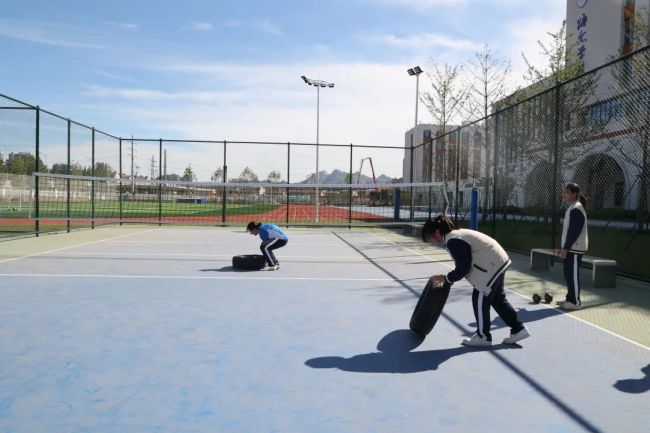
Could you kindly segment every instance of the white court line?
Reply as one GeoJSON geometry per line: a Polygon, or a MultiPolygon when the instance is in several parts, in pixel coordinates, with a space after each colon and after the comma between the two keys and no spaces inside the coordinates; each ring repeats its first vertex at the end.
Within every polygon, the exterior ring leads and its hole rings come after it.
{"type": "Polygon", "coordinates": [[[54,252],[59,251],[67,250],[68,249],[107,241],[111,239],[115,239],[130,236],[147,232],[157,230],[157,229],[151,229],[135,232],[99,240],[86,242],[65,247],[48,250],[42,252],[34,253],[16,257],[0,260],[0,263],[3,263],[17,260],[25,258],[37,256],[54,252]]]}
{"type": "MultiPolygon", "coordinates": [[[[276,280],[288,280],[331,281],[397,281],[393,278],[357,278],[301,277],[272,277],[268,275],[259,277],[233,276],[183,276],[145,275],[127,275],[97,274],[44,274],[22,273],[0,273],[0,277],[36,278],[96,278],[119,279],[145,279],[192,280],[263,280],[267,281],[276,280]]],[[[428,278],[415,278],[425,280],[428,278]]]]}
{"type": "MultiPolygon", "coordinates": [[[[230,258],[233,254],[204,254],[182,253],[130,253],[116,252],[112,253],[108,252],[80,252],[76,253],[57,253],[49,255],[52,257],[68,257],[73,258],[81,256],[93,256],[120,257],[118,258],[127,257],[197,257],[216,258],[225,257],[230,258]]],[[[282,258],[314,260],[340,260],[366,262],[367,259],[356,256],[326,256],[282,255],[282,258]]],[[[409,257],[392,257],[374,257],[373,260],[391,259],[396,261],[403,260],[410,260],[409,257]]]]}
{"type": "MultiPolygon", "coordinates": [[[[650,347],[644,345],[614,332],[601,327],[600,326],[571,314],[567,314],[564,310],[554,307],[548,305],[540,304],[544,307],[554,309],[562,312],[564,316],[567,316],[616,337],[646,350],[650,351],[650,347]]],[[[393,241],[384,238],[374,233],[371,234],[383,240],[390,242],[399,247],[416,254],[430,259],[433,262],[446,266],[451,269],[454,269],[449,265],[432,259],[425,255],[407,247],[404,247],[393,241]]],[[[509,289],[504,289],[509,292],[528,300],[528,297],[509,289]]]]}
{"type": "MultiPolygon", "coordinates": [[[[111,241],[108,243],[121,244],[173,244],[196,245],[215,244],[216,240],[208,240],[200,242],[182,241],[159,241],[154,240],[150,241],[111,241]]],[[[309,246],[340,246],[340,243],[309,243],[309,246]]],[[[218,241],[219,245],[242,245],[242,242],[238,241],[232,241],[228,242],[218,241]]]]}

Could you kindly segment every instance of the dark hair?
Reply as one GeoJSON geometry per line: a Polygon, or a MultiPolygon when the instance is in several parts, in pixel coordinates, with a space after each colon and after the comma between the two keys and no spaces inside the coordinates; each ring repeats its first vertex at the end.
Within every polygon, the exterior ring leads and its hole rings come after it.
{"type": "Polygon", "coordinates": [[[576,183],[571,182],[573,183],[568,183],[565,188],[565,189],[574,194],[578,194],[580,203],[581,203],[584,208],[586,209],[589,201],[587,197],[584,196],[581,192],[581,187],[576,183]]]}
{"type": "Polygon", "coordinates": [[[422,231],[422,240],[427,243],[427,237],[434,234],[436,230],[440,231],[443,236],[456,229],[453,223],[446,215],[438,215],[435,219],[431,220],[432,219],[427,220],[423,226],[422,231]]]}
{"type": "Polygon", "coordinates": [[[259,228],[261,225],[261,223],[249,222],[247,225],[246,231],[249,232],[250,232],[254,229],[259,229],[259,228]]]}

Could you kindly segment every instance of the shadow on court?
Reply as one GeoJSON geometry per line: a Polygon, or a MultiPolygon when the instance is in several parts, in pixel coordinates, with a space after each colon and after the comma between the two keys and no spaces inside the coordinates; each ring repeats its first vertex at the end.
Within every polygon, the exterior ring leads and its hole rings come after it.
{"type": "MultiPolygon", "coordinates": [[[[545,308],[533,310],[528,310],[524,308],[517,310],[518,317],[524,324],[546,319],[555,316],[563,314],[563,312],[552,308],[545,308]]],[[[500,317],[496,316],[491,323],[493,328],[498,329],[507,327],[500,317]]],[[[474,329],[477,326],[475,321],[467,324],[474,329]]],[[[491,312],[492,315],[497,313],[491,312]]]]}
{"type": "MultiPolygon", "coordinates": [[[[422,343],[425,339],[406,329],[392,331],[381,339],[377,346],[378,352],[356,355],[350,358],[346,358],[335,356],[329,356],[310,359],[304,363],[308,366],[314,368],[335,368],[343,371],[365,373],[414,373],[435,370],[443,363],[453,357],[467,353],[486,350],[486,348],[475,348],[464,346],[446,349],[411,352],[422,343]]],[[[515,349],[521,346],[494,345],[487,350],[515,349]]]]}
{"type": "Polygon", "coordinates": [[[616,382],[613,386],[618,390],[622,392],[635,394],[639,394],[647,392],[650,390],[650,364],[649,364],[640,370],[645,374],[645,377],[638,379],[630,379],[620,380],[616,382]]]}
{"type": "Polygon", "coordinates": [[[239,272],[237,273],[244,272],[260,272],[260,270],[252,270],[240,269],[236,269],[232,266],[224,266],[220,268],[205,269],[201,269],[198,271],[203,272],[239,272]]]}

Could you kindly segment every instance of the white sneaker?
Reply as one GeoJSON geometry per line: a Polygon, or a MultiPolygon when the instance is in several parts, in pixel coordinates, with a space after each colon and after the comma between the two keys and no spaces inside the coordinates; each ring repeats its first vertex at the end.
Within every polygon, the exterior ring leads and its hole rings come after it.
{"type": "Polygon", "coordinates": [[[271,267],[270,265],[269,270],[274,271],[276,271],[280,269],[280,265],[278,264],[272,266],[271,267]]]}
{"type": "Polygon", "coordinates": [[[579,310],[582,308],[581,303],[579,300],[577,304],[574,304],[570,302],[565,302],[562,304],[560,306],[561,309],[570,310],[579,310]]]}
{"type": "Polygon", "coordinates": [[[486,338],[488,337],[482,336],[482,337],[477,334],[474,334],[471,338],[467,339],[463,339],[462,343],[463,345],[481,347],[487,346],[491,346],[492,342],[491,341],[486,338]]]}
{"type": "Polygon", "coordinates": [[[525,326],[523,329],[518,332],[514,334],[511,333],[509,337],[508,337],[503,340],[503,344],[513,344],[517,342],[526,338],[530,337],[531,335],[527,328],[525,326]]]}

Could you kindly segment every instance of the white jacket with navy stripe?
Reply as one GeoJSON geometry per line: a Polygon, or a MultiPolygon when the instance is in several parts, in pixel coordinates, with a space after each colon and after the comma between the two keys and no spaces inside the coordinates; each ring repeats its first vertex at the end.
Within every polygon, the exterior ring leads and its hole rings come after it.
{"type": "Polygon", "coordinates": [[[458,229],[452,231],[445,236],[445,243],[457,267],[446,276],[448,282],[453,283],[465,277],[473,285],[475,289],[486,294],[490,293],[492,284],[511,264],[509,256],[496,240],[480,232],[468,229],[458,229]]]}
{"type": "Polygon", "coordinates": [[[568,250],[573,253],[584,254],[588,248],[588,237],[586,212],[580,201],[576,201],[568,207],[565,214],[562,233],[561,248],[568,250]]]}

